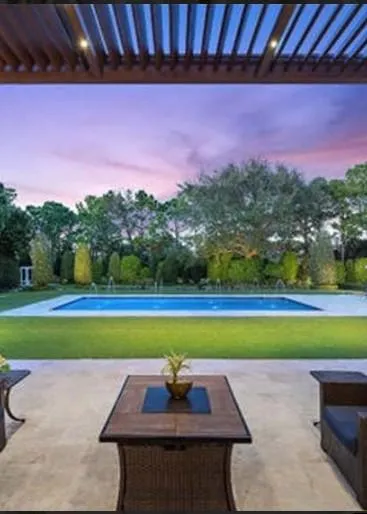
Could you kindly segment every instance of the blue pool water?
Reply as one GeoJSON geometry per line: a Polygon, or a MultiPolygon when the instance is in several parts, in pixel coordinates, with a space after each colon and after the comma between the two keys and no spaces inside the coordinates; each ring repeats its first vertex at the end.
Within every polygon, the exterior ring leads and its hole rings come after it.
{"type": "Polygon", "coordinates": [[[239,297],[204,296],[196,297],[173,296],[115,297],[102,297],[94,296],[92,297],[83,297],[63,305],[57,307],[53,310],[74,311],[145,311],[149,310],[160,311],[262,311],[315,311],[319,310],[318,308],[285,298],[281,297],[247,297],[243,296],[239,297]]]}

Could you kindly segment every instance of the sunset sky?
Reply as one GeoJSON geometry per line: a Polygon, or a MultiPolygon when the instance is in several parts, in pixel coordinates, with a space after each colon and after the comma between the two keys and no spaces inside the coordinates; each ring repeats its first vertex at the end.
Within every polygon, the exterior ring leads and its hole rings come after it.
{"type": "Polygon", "coordinates": [[[302,86],[298,85],[244,86],[81,86],[1,86],[0,105],[1,114],[0,139],[0,181],[17,189],[19,205],[42,203],[46,200],[59,201],[72,206],[89,194],[101,194],[109,189],[130,188],[144,188],[162,200],[175,193],[178,183],[195,177],[200,170],[211,170],[232,161],[240,161],[252,157],[263,157],[296,167],[308,178],[320,175],[327,177],[341,177],[350,166],[367,160],[367,86],[302,86]]]}

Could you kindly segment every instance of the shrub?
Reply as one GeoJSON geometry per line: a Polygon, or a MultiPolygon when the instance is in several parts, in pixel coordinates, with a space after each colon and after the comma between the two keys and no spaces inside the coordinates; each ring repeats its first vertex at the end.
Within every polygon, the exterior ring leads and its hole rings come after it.
{"type": "Polygon", "coordinates": [[[109,261],[108,270],[108,280],[111,276],[116,284],[120,281],[121,274],[121,271],[120,266],[121,266],[119,254],[117,252],[113,252],[110,257],[109,261]]]}
{"type": "Polygon", "coordinates": [[[137,256],[133,255],[124,256],[121,261],[121,279],[122,283],[127,284],[136,284],[139,280],[141,268],[141,261],[137,256]]]}
{"type": "Polygon", "coordinates": [[[355,279],[358,284],[363,284],[367,283],[367,258],[360,258],[355,261],[355,279]]]}
{"type": "Polygon", "coordinates": [[[75,256],[74,273],[74,279],[76,284],[83,285],[89,285],[92,281],[92,269],[90,252],[88,246],[82,242],[77,248],[75,256]]]}
{"type": "Polygon", "coordinates": [[[212,258],[209,262],[208,269],[208,277],[211,281],[215,282],[219,279],[223,284],[229,280],[229,269],[232,258],[232,254],[229,252],[217,252],[212,258]]]}
{"type": "Polygon", "coordinates": [[[180,261],[176,252],[172,251],[167,256],[159,265],[159,270],[160,280],[167,284],[176,284],[179,278],[180,272],[182,268],[181,260],[180,261]]]}
{"type": "Polygon", "coordinates": [[[199,284],[201,280],[206,278],[207,274],[207,265],[204,259],[197,257],[192,257],[186,262],[184,270],[185,274],[185,278],[187,281],[191,281],[195,284],[199,284]]]}
{"type": "Polygon", "coordinates": [[[243,264],[243,281],[246,283],[251,283],[260,282],[262,278],[262,262],[257,257],[252,258],[244,259],[243,264]]]}
{"type": "Polygon", "coordinates": [[[72,252],[70,251],[65,251],[62,256],[61,260],[60,273],[60,277],[63,282],[66,283],[72,282],[74,278],[74,256],[72,252]]]}
{"type": "Polygon", "coordinates": [[[310,274],[309,267],[309,259],[307,255],[305,255],[301,260],[299,266],[297,276],[297,281],[298,285],[305,287],[309,287],[311,284],[310,274]]]}
{"type": "Polygon", "coordinates": [[[324,231],[320,231],[317,236],[310,249],[310,272],[313,285],[323,287],[336,287],[336,272],[335,257],[330,236],[324,231]]]}
{"type": "Polygon", "coordinates": [[[265,267],[264,271],[264,275],[267,280],[271,282],[274,282],[282,278],[282,267],[280,263],[272,262],[268,262],[265,267]]]}
{"type": "Polygon", "coordinates": [[[96,284],[101,284],[102,280],[103,272],[103,261],[102,257],[98,257],[97,259],[93,261],[92,268],[92,274],[93,282],[96,284]]]}
{"type": "Polygon", "coordinates": [[[45,235],[41,233],[38,233],[31,242],[31,247],[30,254],[33,268],[32,273],[32,283],[34,288],[43,288],[49,286],[47,285],[53,281],[53,271],[51,253],[51,247],[50,243],[45,235]]]}
{"type": "Polygon", "coordinates": [[[297,255],[293,252],[288,251],[283,254],[281,261],[281,278],[286,285],[294,285],[297,280],[297,275],[299,266],[298,261],[297,255]]]}
{"type": "Polygon", "coordinates": [[[351,284],[355,283],[356,281],[355,265],[355,261],[351,259],[350,259],[348,260],[347,260],[345,265],[346,277],[345,282],[351,284]]]}
{"type": "Polygon", "coordinates": [[[4,290],[11,289],[19,285],[19,269],[18,264],[16,260],[10,257],[6,256],[0,256],[0,290],[4,290]]]}
{"type": "Polygon", "coordinates": [[[336,264],[336,281],[338,286],[342,286],[345,284],[346,280],[346,271],[344,263],[341,261],[337,261],[336,264]]]}
{"type": "Polygon", "coordinates": [[[244,261],[242,260],[232,260],[229,265],[228,274],[228,280],[229,280],[231,284],[240,284],[244,282],[244,275],[245,277],[244,268],[244,261]]]}

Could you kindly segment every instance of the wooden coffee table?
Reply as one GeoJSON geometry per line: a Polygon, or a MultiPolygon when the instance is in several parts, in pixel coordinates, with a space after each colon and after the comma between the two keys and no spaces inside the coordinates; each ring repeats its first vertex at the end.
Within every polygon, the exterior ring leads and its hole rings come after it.
{"type": "Polygon", "coordinates": [[[117,443],[120,468],[120,480],[117,507],[118,511],[217,511],[232,511],[236,510],[232,492],[230,468],[232,447],[236,443],[252,443],[252,437],[235,399],[227,378],[219,375],[193,376],[194,386],[206,388],[210,402],[211,412],[204,414],[188,412],[180,412],[142,413],[147,386],[163,386],[163,378],[159,376],[128,376],[99,437],[100,442],[117,443]]]}

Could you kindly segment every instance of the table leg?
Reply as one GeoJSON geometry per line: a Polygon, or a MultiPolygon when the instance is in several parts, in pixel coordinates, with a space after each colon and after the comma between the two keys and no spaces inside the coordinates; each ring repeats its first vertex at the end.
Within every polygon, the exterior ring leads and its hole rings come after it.
{"type": "Polygon", "coordinates": [[[124,503],[126,488],[126,471],[124,445],[118,444],[119,467],[119,487],[117,504],[116,511],[120,512],[124,510],[124,503]]]}
{"type": "Polygon", "coordinates": [[[19,418],[14,415],[11,410],[9,405],[10,389],[6,389],[5,391],[4,398],[4,407],[7,414],[12,420],[23,423],[26,421],[25,418],[19,418]]]}
{"type": "Polygon", "coordinates": [[[224,477],[226,496],[227,503],[227,507],[228,511],[237,511],[234,499],[232,486],[231,475],[231,460],[233,445],[228,445],[225,450],[224,467],[224,477]]]}

